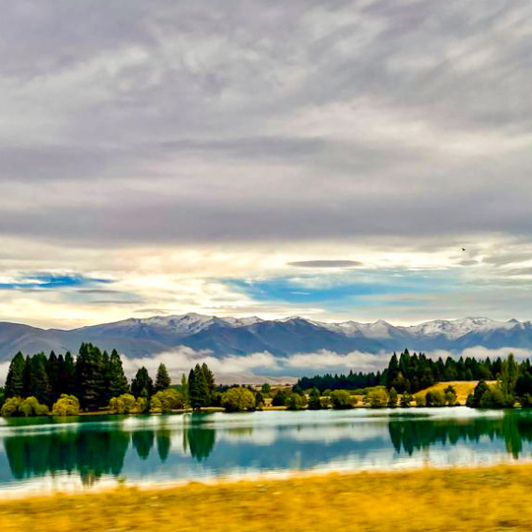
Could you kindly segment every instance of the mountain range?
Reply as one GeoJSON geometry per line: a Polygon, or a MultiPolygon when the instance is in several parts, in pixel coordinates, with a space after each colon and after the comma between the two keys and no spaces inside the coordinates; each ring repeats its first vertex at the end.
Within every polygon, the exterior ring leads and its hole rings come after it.
{"type": "Polygon", "coordinates": [[[429,352],[440,349],[455,352],[478,346],[490,349],[507,348],[519,348],[532,349],[532,322],[515,320],[497,321],[486,318],[468,318],[453,320],[434,320],[411,326],[395,326],[381,320],[372,323],[346,322],[328,323],[297,317],[273,320],[266,320],[255,317],[241,318],[207,316],[190,313],[176,316],[157,316],[144,319],[131,319],[69,330],[43,329],[16,323],[0,322],[0,361],[9,360],[18,351],[28,354],[44,351],[76,352],[82,342],[92,342],[105,349],[117,348],[122,354],[130,358],[151,356],[184,346],[194,349],[211,351],[213,356],[242,355],[266,351],[281,357],[297,353],[310,353],[326,350],[342,354],[357,351],[372,353],[397,351],[405,349],[429,352]]]}

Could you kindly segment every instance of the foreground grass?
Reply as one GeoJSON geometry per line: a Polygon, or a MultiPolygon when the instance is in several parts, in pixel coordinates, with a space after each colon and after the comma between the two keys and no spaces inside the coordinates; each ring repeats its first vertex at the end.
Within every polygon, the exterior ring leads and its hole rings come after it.
{"type": "Polygon", "coordinates": [[[191,484],[185,487],[155,490],[121,488],[96,494],[63,495],[0,502],[0,531],[59,531],[223,531],[345,531],[415,532],[420,531],[473,531],[532,530],[532,506],[528,500],[532,489],[532,466],[525,465],[463,470],[429,470],[393,473],[367,473],[301,477],[287,480],[224,482],[214,485],[191,484]]]}

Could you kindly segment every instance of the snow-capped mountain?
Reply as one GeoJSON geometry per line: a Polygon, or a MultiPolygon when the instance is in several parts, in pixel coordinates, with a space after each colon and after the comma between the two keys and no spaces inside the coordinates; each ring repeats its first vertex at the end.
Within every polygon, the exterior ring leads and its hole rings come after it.
{"type": "Polygon", "coordinates": [[[0,322],[0,360],[8,360],[19,350],[28,353],[53,350],[61,352],[66,350],[77,351],[82,341],[90,341],[108,350],[115,347],[128,357],[150,356],[182,346],[201,351],[209,350],[214,356],[241,355],[266,351],[281,357],[297,353],[308,353],[326,350],[341,353],[356,351],[374,353],[407,349],[429,352],[442,349],[455,352],[478,346],[490,349],[507,348],[519,348],[532,349],[532,323],[514,320],[497,321],[486,318],[468,318],[453,320],[434,320],[411,326],[396,326],[381,320],[371,323],[352,322],[328,323],[297,317],[266,321],[257,317],[241,318],[208,316],[191,313],[177,316],[158,316],[142,319],[131,318],[122,321],[68,330],[51,329],[46,330],[19,324],[0,322]]]}

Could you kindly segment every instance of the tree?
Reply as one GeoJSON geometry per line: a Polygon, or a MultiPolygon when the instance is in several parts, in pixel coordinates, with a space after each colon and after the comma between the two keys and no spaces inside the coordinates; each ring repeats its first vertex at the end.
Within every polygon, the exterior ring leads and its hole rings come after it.
{"type": "Polygon", "coordinates": [[[519,375],[519,366],[516,361],[513,354],[509,354],[506,360],[502,364],[499,379],[499,388],[502,394],[504,405],[510,407],[514,405],[516,399],[515,394],[516,386],[519,375]]]}
{"type": "MultiPolygon", "coordinates": [[[[77,380],[76,375],[76,363],[70,351],[67,351],[64,358],[64,362],[62,366],[60,361],[60,367],[61,381],[63,385],[61,391],[66,394],[73,395],[76,393],[76,384],[77,380]]],[[[61,354],[59,358],[61,359],[61,354]]]]}
{"type": "Polygon", "coordinates": [[[131,384],[131,391],[134,396],[138,398],[140,397],[147,398],[151,397],[153,390],[153,381],[149,375],[148,371],[145,367],[141,367],[137,372],[136,375],[131,384]]]}
{"type": "Polygon", "coordinates": [[[109,405],[109,409],[111,413],[120,414],[127,414],[131,413],[135,411],[136,404],[135,397],[128,393],[126,393],[118,397],[114,397],[110,399],[109,405]]]}
{"type": "Polygon", "coordinates": [[[265,382],[262,386],[261,391],[263,395],[267,395],[271,392],[271,388],[270,384],[266,383],[265,382]]]}
{"type": "Polygon", "coordinates": [[[240,387],[234,387],[236,388],[231,388],[224,393],[222,397],[222,405],[228,412],[236,412],[255,409],[255,395],[248,388],[240,387]]]}
{"type": "Polygon", "coordinates": [[[195,410],[200,410],[202,407],[209,406],[210,402],[209,385],[203,369],[198,363],[194,369],[190,371],[189,378],[189,394],[191,407],[195,410]]]}
{"type": "Polygon", "coordinates": [[[441,407],[445,406],[445,395],[442,391],[438,390],[434,390],[426,393],[426,405],[430,407],[441,407]]]}
{"type": "Polygon", "coordinates": [[[14,396],[16,397],[11,397],[6,400],[0,412],[3,417],[13,417],[19,415],[19,407],[22,402],[21,396],[14,396]]]}
{"type": "Polygon", "coordinates": [[[308,408],[311,410],[320,410],[322,407],[320,393],[319,391],[315,386],[311,391],[309,395],[309,399],[308,408]]]}
{"type": "Polygon", "coordinates": [[[190,404],[189,389],[189,385],[188,380],[185,374],[186,373],[183,373],[181,379],[181,391],[183,395],[185,408],[189,406],[190,404]]]}
{"type": "Polygon", "coordinates": [[[354,400],[356,403],[356,398],[354,398],[350,395],[348,391],[344,390],[334,390],[331,394],[330,399],[333,409],[348,409],[353,408],[354,400]]]}
{"type": "Polygon", "coordinates": [[[53,404],[60,397],[62,384],[61,385],[60,367],[60,363],[58,358],[52,349],[46,365],[46,372],[48,377],[51,396],[48,399],[49,404],[53,404]]]}
{"type": "Polygon", "coordinates": [[[398,401],[398,394],[396,390],[392,387],[389,392],[388,406],[393,408],[397,407],[398,401]]]}
{"type": "Polygon", "coordinates": [[[264,399],[262,394],[259,390],[255,395],[255,401],[256,409],[258,410],[262,410],[264,407],[264,399]]]}
{"type": "Polygon", "coordinates": [[[121,358],[116,349],[113,349],[109,361],[109,369],[108,373],[109,377],[109,395],[112,397],[118,397],[124,394],[129,393],[130,389],[127,377],[124,372],[121,358]]]}
{"type": "Polygon", "coordinates": [[[291,392],[293,393],[289,393],[286,399],[285,404],[288,410],[299,410],[303,409],[307,405],[307,401],[305,396],[295,392],[291,392]]]}
{"type": "Polygon", "coordinates": [[[171,386],[171,380],[166,367],[162,362],[158,368],[156,378],[154,390],[156,393],[165,390],[171,386]]]}
{"type": "Polygon", "coordinates": [[[21,352],[18,352],[12,360],[10,364],[6,380],[4,391],[6,398],[9,398],[23,395],[24,389],[25,367],[26,362],[21,352]]]}
{"type": "Polygon", "coordinates": [[[33,355],[33,357],[26,357],[24,396],[32,396],[36,398],[39,403],[48,403],[51,399],[51,389],[50,384],[46,370],[47,359],[43,353],[33,355]]]}
{"type": "Polygon", "coordinates": [[[216,388],[214,375],[213,373],[207,365],[208,364],[204,363],[202,365],[202,370],[207,383],[208,393],[209,393],[208,404],[210,404],[212,400],[212,396],[216,388]]]}
{"type": "Polygon", "coordinates": [[[184,408],[184,402],[183,395],[175,389],[169,388],[158,392],[151,398],[150,411],[155,412],[167,413],[176,410],[184,408]]]}
{"type": "Polygon", "coordinates": [[[448,406],[456,406],[458,403],[457,394],[453,386],[449,385],[444,391],[445,397],[445,401],[448,406]]]}
{"type": "Polygon", "coordinates": [[[80,405],[79,401],[77,397],[65,394],[62,394],[53,406],[52,411],[52,416],[78,416],[80,409],[80,405]]]}
{"type": "Polygon", "coordinates": [[[81,407],[88,410],[95,410],[99,407],[105,405],[104,386],[104,374],[103,357],[99,348],[88,343],[83,343],[80,348],[78,357],[75,364],[76,372],[76,387],[77,391],[76,396],[80,399],[81,407]]]}
{"type": "Polygon", "coordinates": [[[401,408],[409,408],[414,398],[413,397],[409,392],[404,392],[401,397],[400,404],[401,408]]]}
{"type": "Polygon", "coordinates": [[[369,392],[365,397],[365,403],[372,408],[381,408],[387,406],[388,402],[388,395],[384,389],[378,388],[369,392]]]}

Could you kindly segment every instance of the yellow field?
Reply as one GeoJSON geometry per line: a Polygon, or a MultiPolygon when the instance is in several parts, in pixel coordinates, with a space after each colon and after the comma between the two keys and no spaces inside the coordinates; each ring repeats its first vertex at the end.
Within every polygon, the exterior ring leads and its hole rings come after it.
{"type": "MultiPolygon", "coordinates": [[[[478,383],[478,381],[449,381],[447,382],[440,382],[415,394],[416,395],[424,395],[430,391],[444,391],[449,385],[453,386],[457,394],[458,400],[460,404],[465,405],[466,400],[469,394],[473,392],[474,389],[478,383]]],[[[488,384],[493,384],[497,381],[488,381],[488,384]]]]}
{"type": "Polygon", "coordinates": [[[44,497],[0,502],[0,531],[7,532],[137,531],[214,531],[218,532],[253,531],[377,531],[381,532],[462,531],[528,531],[532,529],[532,507],[528,498],[532,490],[532,465],[522,465],[463,470],[429,470],[389,473],[367,473],[302,477],[286,480],[223,482],[216,485],[191,484],[186,487],[146,491],[125,488],[94,494],[44,497]]]}

